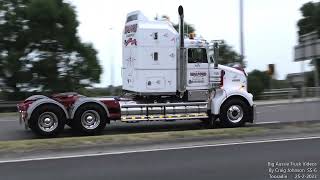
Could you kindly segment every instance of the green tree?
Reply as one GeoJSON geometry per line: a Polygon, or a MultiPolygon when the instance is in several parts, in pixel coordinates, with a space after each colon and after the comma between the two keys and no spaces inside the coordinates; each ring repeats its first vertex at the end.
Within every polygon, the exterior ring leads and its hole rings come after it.
{"type": "Polygon", "coordinates": [[[303,35],[314,31],[318,32],[318,33],[320,37],[320,2],[309,2],[305,4],[300,8],[303,18],[299,20],[297,24],[299,29],[298,32],[299,35],[303,35]]]}
{"type": "Polygon", "coordinates": [[[32,78],[31,72],[26,68],[26,61],[19,61],[21,57],[25,56],[25,48],[28,43],[28,36],[26,36],[27,27],[27,22],[25,10],[24,6],[28,1],[10,0],[5,0],[0,2],[0,75],[1,87],[2,93],[6,94],[6,92],[15,92],[19,97],[20,88],[23,88],[25,82],[29,82],[32,78]]]}
{"type": "Polygon", "coordinates": [[[265,71],[253,70],[252,72],[248,73],[248,92],[252,93],[254,98],[254,99],[258,99],[260,94],[266,89],[269,87],[270,79],[270,78],[266,72],[265,71]]]}
{"type": "MultiPolygon", "coordinates": [[[[320,2],[309,2],[305,4],[300,8],[303,18],[299,20],[297,24],[298,28],[298,35],[300,36],[314,31],[318,33],[318,37],[320,38],[320,2]]],[[[312,65],[317,67],[319,76],[319,80],[320,78],[320,58],[316,59],[313,59],[311,62],[312,65]]],[[[314,78],[310,78],[313,79],[314,81],[314,78]]]]}
{"type": "Polygon", "coordinates": [[[219,60],[219,64],[232,66],[238,64],[242,66],[242,67],[246,67],[246,63],[243,59],[242,56],[232,49],[232,47],[228,45],[224,40],[223,42],[219,47],[219,55],[220,59],[219,60]]]}
{"type": "Polygon", "coordinates": [[[2,79],[4,92],[13,94],[17,98],[16,94],[28,92],[32,91],[47,92],[75,91],[83,87],[89,86],[93,83],[99,82],[99,78],[102,71],[101,67],[98,62],[96,50],[90,44],[82,43],[77,35],[77,28],[79,24],[76,18],[74,7],[62,0],[3,0],[0,4],[0,79],[2,79]]]}

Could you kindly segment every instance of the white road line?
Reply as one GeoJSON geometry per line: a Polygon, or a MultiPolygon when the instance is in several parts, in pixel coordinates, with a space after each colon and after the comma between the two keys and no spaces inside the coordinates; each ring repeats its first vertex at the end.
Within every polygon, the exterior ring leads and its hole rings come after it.
{"type": "Polygon", "coordinates": [[[281,123],[281,121],[272,121],[268,122],[258,122],[253,124],[259,124],[257,125],[262,124],[272,124],[281,123]]]}
{"type": "Polygon", "coordinates": [[[0,120],[0,122],[13,122],[17,123],[19,121],[15,120],[0,120]]]}
{"type": "Polygon", "coordinates": [[[278,105],[267,105],[262,108],[274,108],[282,106],[285,106],[282,104],[278,105]]]}
{"type": "Polygon", "coordinates": [[[290,141],[307,140],[316,139],[320,139],[320,136],[313,136],[309,137],[290,138],[280,139],[260,140],[254,141],[234,142],[230,143],[210,144],[204,145],[184,146],[177,147],[159,148],[150,149],[138,150],[130,150],[126,151],[110,152],[100,153],[84,154],[74,155],[56,156],[37,158],[27,158],[23,159],[23,158],[19,159],[9,160],[0,161],[0,164],[9,163],[25,162],[34,161],[50,160],[65,159],[72,158],[93,157],[97,156],[118,155],[122,154],[141,153],[145,152],[166,151],[172,150],[191,149],[195,148],[216,147],[223,146],[240,145],[253,144],[264,143],[281,142],[290,141]]]}

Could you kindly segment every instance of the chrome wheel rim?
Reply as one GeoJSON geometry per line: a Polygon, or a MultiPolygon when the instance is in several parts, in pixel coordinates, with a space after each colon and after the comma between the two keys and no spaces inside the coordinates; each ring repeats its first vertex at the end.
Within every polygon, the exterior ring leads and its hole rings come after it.
{"type": "Polygon", "coordinates": [[[100,117],[99,113],[93,110],[88,110],[84,112],[81,117],[81,122],[82,126],[86,129],[90,129],[90,130],[94,129],[98,127],[100,123],[100,117]]]}
{"type": "Polygon", "coordinates": [[[58,126],[58,117],[52,112],[45,112],[41,114],[38,119],[38,125],[41,130],[45,132],[51,132],[55,130],[58,126]]]}
{"type": "Polygon", "coordinates": [[[243,117],[243,110],[241,106],[237,105],[232,105],[232,107],[231,105],[227,111],[227,114],[228,120],[234,123],[237,123],[241,121],[243,117]]]}

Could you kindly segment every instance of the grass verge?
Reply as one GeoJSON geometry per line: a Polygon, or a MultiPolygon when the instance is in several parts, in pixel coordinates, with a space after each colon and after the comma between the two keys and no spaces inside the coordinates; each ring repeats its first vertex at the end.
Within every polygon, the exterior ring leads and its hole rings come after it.
{"type": "Polygon", "coordinates": [[[11,117],[15,116],[18,117],[18,113],[16,112],[9,112],[5,113],[0,113],[0,117],[11,117]]]}
{"type": "Polygon", "coordinates": [[[228,129],[216,129],[194,130],[180,131],[162,132],[142,133],[130,134],[108,135],[95,136],[73,137],[46,139],[17,140],[13,141],[0,141],[0,152],[22,152],[36,150],[41,150],[56,149],[67,148],[82,147],[96,145],[120,144],[127,143],[140,143],[145,142],[180,139],[194,138],[198,138],[203,137],[203,138],[212,137],[218,138],[229,137],[235,137],[244,136],[249,134],[262,132],[266,130],[261,127],[244,127],[246,128],[228,129]]]}
{"type": "Polygon", "coordinates": [[[213,129],[195,130],[180,131],[160,132],[128,134],[108,135],[94,136],[78,137],[72,137],[48,139],[17,140],[15,141],[0,141],[0,152],[27,152],[37,150],[54,150],[82,147],[89,147],[105,145],[138,143],[164,141],[169,140],[171,141],[176,140],[199,138],[228,139],[235,138],[269,135],[282,133],[290,134],[294,134],[308,132],[320,132],[320,123],[315,123],[311,124],[307,123],[300,123],[298,124],[289,124],[283,125],[279,124],[270,126],[246,127],[240,128],[213,129]]]}

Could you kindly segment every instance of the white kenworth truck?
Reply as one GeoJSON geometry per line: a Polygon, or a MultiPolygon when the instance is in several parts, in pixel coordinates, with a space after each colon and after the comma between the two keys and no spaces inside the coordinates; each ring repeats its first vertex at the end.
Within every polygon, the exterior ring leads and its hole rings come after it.
{"type": "Polygon", "coordinates": [[[102,131],[108,123],[114,121],[131,122],[169,120],[189,120],[193,119],[202,120],[208,127],[213,127],[217,119],[226,127],[237,127],[242,126],[247,122],[252,123],[254,119],[254,106],[252,94],[247,92],[247,75],[242,69],[218,65],[218,41],[209,41],[194,37],[188,38],[184,33],[183,7],[179,5],[179,34],[168,20],[149,20],[139,11],[128,13],[123,34],[122,86],[125,93],[124,97],[90,98],[74,93],[63,93],[50,96],[34,95],[17,105],[20,113],[20,121],[24,123],[26,128],[30,128],[36,134],[47,137],[57,136],[64,128],[66,124],[77,132],[89,135],[96,134],[102,131]]]}

